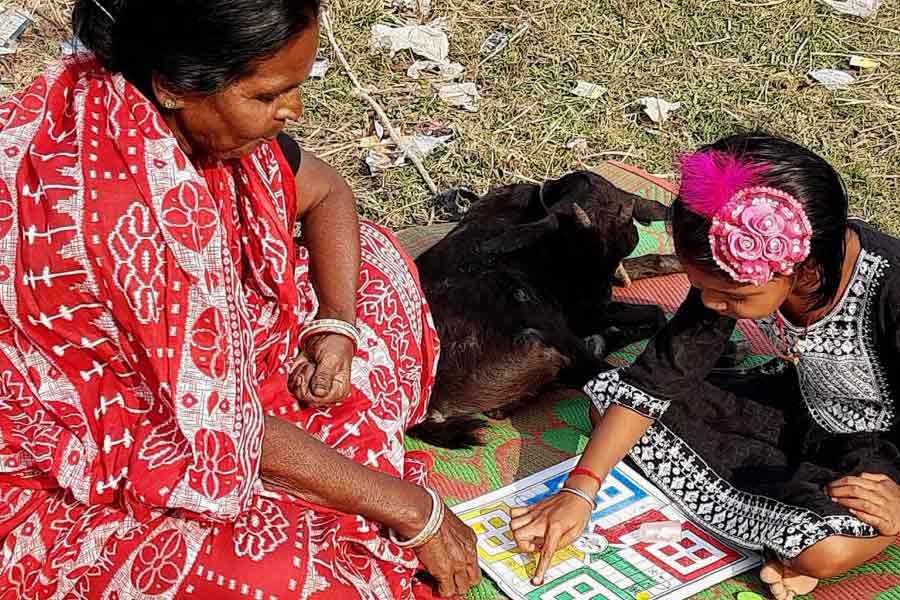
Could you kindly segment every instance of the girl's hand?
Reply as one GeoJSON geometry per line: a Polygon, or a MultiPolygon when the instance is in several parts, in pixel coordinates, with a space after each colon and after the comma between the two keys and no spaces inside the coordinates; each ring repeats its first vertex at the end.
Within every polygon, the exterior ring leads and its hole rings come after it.
{"type": "Polygon", "coordinates": [[[900,486],[886,475],[864,473],[859,476],[850,476],[839,479],[828,486],[828,493],[832,500],[848,508],[851,513],[859,519],[877,529],[883,536],[892,537],[900,535],[900,486]]]}
{"type": "Polygon", "coordinates": [[[336,404],[346,399],[351,392],[351,365],[354,354],[353,342],[345,336],[333,334],[323,334],[311,338],[306,344],[304,350],[292,365],[288,383],[289,389],[299,401],[308,406],[318,407],[336,404]]]}
{"type": "Polygon", "coordinates": [[[512,508],[510,527],[520,550],[524,552],[533,552],[540,551],[540,559],[531,583],[537,586],[543,584],[545,575],[551,564],[552,557],[558,549],[566,547],[578,539],[589,522],[592,508],[589,503],[573,494],[560,492],[531,506],[512,508]]]}

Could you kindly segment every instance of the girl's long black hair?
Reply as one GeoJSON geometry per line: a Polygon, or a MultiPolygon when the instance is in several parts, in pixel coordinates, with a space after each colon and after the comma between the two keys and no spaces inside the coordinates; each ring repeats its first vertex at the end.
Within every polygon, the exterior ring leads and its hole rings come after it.
{"type": "MultiPolygon", "coordinates": [[[[803,146],[780,137],[763,132],[756,131],[732,135],[700,149],[721,151],[755,164],[766,164],[770,168],[760,178],[760,184],[790,193],[803,205],[813,230],[810,255],[805,265],[818,270],[820,285],[813,292],[810,299],[814,301],[813,309],[823,308],[833,301],[839,289],[846,249],[846,235],[848,215],[848,198],[845,186],[839,174],[822,158],[803,146]]],[[[678,197],[672,205],[670,224],[677,254],[682,261],[708,271],[718,271],[724,278],[728,277],[714,261],[709,242],[710,219],[690,211],[678,197]]]]}

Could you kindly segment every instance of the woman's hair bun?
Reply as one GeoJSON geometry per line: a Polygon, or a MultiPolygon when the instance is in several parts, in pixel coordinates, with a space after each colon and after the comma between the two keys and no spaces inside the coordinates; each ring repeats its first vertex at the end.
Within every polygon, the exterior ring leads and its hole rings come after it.
{"type": "Polygon", "coordinates": [[[113,71],[121,70],[116,63],[116,29],[117,19],[126,0],[77,0],[73,9],[72,18],[73,33],[87,49],[92,51],[106,68],[113,71]]]}

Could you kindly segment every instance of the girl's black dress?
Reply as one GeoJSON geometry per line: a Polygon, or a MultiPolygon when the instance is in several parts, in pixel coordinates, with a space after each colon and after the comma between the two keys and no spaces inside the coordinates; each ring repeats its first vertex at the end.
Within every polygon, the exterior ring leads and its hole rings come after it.
{"type": "Polygon", "coordinates": [[[630,367],[600,374],[585,389],[601,413],[613,402],[657,420],[629,453],[638,467],[696,521],[722,537],[744,547],[772,550],[784,558],[793,558],[813,544],[831,535],[874,537],[878,532],[829,499],[824,486],[848,474],[879,473],[900,482],[900,462],[897,405],[900,389],[900,241],[855,220],[850,225],[858,233],[863,248],[845,294],[827,316],[805,329],[774,316],[757,322],[782,355],[798,357],[793,361],[778,359],[753,370],[723,374],[713,370],[736,323],[703,306],[699,291],[693,288],[671,321],[630,367]]]}

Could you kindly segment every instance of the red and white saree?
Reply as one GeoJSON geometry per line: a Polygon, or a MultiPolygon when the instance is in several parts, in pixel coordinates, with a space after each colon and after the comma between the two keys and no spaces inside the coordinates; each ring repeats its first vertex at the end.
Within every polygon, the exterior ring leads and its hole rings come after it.
{"type": "Polygon", "coordinates": [[[389,233],[367,223],[362,228],[363,266],[358,296],[358,322],[365,339],[353,362],[352,398],[337,407],[302,410],[287,390],[285,362],[294,352],[298,329],[318,309],[308,275],[308,254],[292,240],[296,196],[292,174],[275,142],[238,161],[191,164],[154,108],[132,85],[100,68],[90,55],[82,54],[65,61],[0,107],[0,600],[47,598],[119,600],[189,598],[365,598],[376,599],[428,597],[430,592],[414,582],[415,557],[385,540],[377,525],[357,516],[337,513],[264,489],[258,475],[265,414],[280,415],[365,466],[421,483],[428,465],[403,451],[404,429],[422,418],[434,375],[438,340],[411,263],[389,233]]]}

